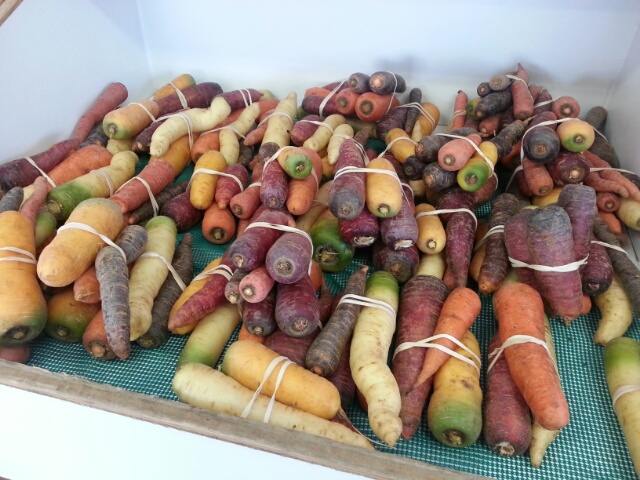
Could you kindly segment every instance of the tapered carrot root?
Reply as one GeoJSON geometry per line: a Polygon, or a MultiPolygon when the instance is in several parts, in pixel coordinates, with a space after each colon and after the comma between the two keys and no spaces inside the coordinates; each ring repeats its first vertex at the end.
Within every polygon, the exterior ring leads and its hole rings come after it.
{"type": "Polygon", "coordinates": [[[132,178],[129,182],[122,186],[120,190],[115,193],[109,199],[120,207],[122,213],[126,213],[137,208],[150,199],[150,195],[144,182],[148,184],[152,195],[156,195],[173,182],[175,174],[174,168],[168,163],[159,159],[157,161],[147,164],[137,176],[132,178]]]}
{"type": "Polygon", "coordinates": [[[104,326],[104,320],[102,311],[99,311],[89,323],[84,332],[82,342],[85,349],[92,358],[99,360],[112,360],[118,358],[109,345],[104,326]]]}

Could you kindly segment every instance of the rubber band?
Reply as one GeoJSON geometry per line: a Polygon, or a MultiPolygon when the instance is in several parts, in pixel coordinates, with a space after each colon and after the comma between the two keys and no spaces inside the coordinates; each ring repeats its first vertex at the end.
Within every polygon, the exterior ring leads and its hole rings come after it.
{"type": "Polygon", "coordinates": [[[395,143],[401,140],[409,141],[411,143],[415,146],[416,144],[417,146],[417,142],[408,137],[397,137],[388,143],[386,147],[378,156],[378,158],[382,157],[392,146],[395,143]]]}
{"type": "Polygon", "coordinates": [[[589,169],[589,172],[608,171],[614,171],[636,175],[637,175],[635,172],[623,169],[610,167],[594,167],[589,169]]]}
{"type": "Polygon", "coordinates": [[[555,100],[553,99],[549,99],[551,100],[542,101],[533,105],[534,107],[534,109],[538,107],[550,104],[554,102],[555,100]]]}
{"type": "Polygon", "coordinates": [[[206,278],[211,275],[220,275],[224,277],[229,281],[233,273],[232,269],[227,265],[219,265],[211,269],[206,270],[202,272],[192,279],[194,281],[207,279],[206,278]]]}
{"type": "Polygon", "coordinates": [[[509,187],[514,179],[515,179],[515,175],[520,171],[523,170],[523,166],[522,165],[518,165],[513,171],[511,176],[505,188],[505,191],[508,191],[509,187]]]}
{"type": "Polygon", "coordinates": [[[41,175],[41,176],[46,177],[45,178],[50,185],[55,188],[56,186],[55,182],[47,175],[47,173],[42,170],[31,157],[22,157],[26,160],[33,166],[38,170],[41,175]]]}
{"type": "Polygon", "coordinates": [[[153,210],[153,217],[157,216],[159,210],[159,206],[157,202],[150,186],[146,180],[137,176],[130,179],[123,184],[117,189],[115,193],[119,192],[124,186],[133,181],[136,180],[140,181],[148,192],[149,197],[153,210]]]}
{"type": "Polygon", "coordinates": [[[106,171],[98,169],[99,170],[94,170],[89,173],[91,173],[96,174],[102,177],[103,177],[107,184],[109,189],[109,196],[113,196],[115,192],[115,188],[113,182],[111,178],[106,171]]]}
{"type": "Polygon", "coordinates": [[[324,116],[323,113],[324,108],[332,96],[336,94],[336,93],[342,86],[345,82],[345,80],[343,80],[322,100],[319,106],[319,116],[324,116]]]}
{"type": "Polygon", "coordinates": [[[0,251],[8,251],[20,254],[25,256],[23,257],[17,257],[13,256],[0,258],[0,261],[14,261],[32,264],[36,266],[37,262],[35,255],[28,251],[17,247],[7,246],[3,247],[0,247],[0,251]]]}
{"type": "Polygon", "coordinates": [[[241,180],[235,175],[220,171],[210,169],[202,168],[198,168],[193,171],[190,181],[192,180],[195,175],[199,173],[213,175],[218,175],[234,179],[239,186],[241,191],[244,191],[244,186],[241,180]]]}
{"type": "Polygon", "coordinates": [[[446,133],[436,133],[435,135],[448,137],[456,139],[463,139],[472,145],[473,148],[488,165],[493,175],[495,169],[495,165],[481,150],[472,140],[468,137],[446,133]]]}
{"type": "Polygon", "coordinates": [[[149,111],[147,107],[140,103],[135,102],[133,103],[128,104],[130,105],[134,105],[138,106],[144,110],[150,118],[153,123],[154,121],[155,123],[156,119],[153,114],[149,111]]]}
{"type": "Polygon", "coordinates": [[[185,284],[178,273],[170,262],[163,256],[156,252],[150,251],[142,254],[137,258],[153,257],[161,259],[164,264],[168,267],[168,269],[176,283],[183,292],[186,288],[185,284]]]}
{"type": "Polygon", "coordinates": [[[264,176],[264,172],[266,171],[266,167],[272,162],[276,160],[279,155],[285,151],[296,148],[298,147],[290,146],[283,146],[278,149],[275,153],[264,162],[261,176],[261,180],[263,180],[264,176]]]}
{"type": "Polygon", "coordinates": [[[395,320],[396,316],[396,312],[394,308],[386,302],[376,299],[372,299],[367,297],[354,294],[344,294],[340,299],[336,307],[342,303],[347,303],[359,305],[367,307],[371,307],[381,309],[387,313],[395,320]]]}
{"type": "MultiPolygon", "coordinates": [[[[437,123],[431,114],[418,102],[410,102],[410,103],[399,105],[398,108],[417,108],[422,115],[431,123],[432,129],[436,127],[437,123]]],[[[466,111],[457,111],[462,113],[466,114],[466,111]]],[[[455,111],[454,114],[455,117],[455,111]]]]}
{"type": "Polygon", "coordinates": [[[477,251],[486,241],[490,235],[492,235],[496,233],[504,233],[504,225],[496,225],[488,230],[486,233],[476,244],[473,251],[477,251]]]}
{"type": "Polygon", "coordinates": [[[343,174],[348,173],[355,173],[359,172],[368,173],[379,173],[388,175],[394,177],[399,183],[402,196],[408,201],[409,200],[404,191],[402,187],[402,182],[395,171],[396,170],[391,171],[391,170],[362,167],[347,166],[339,169],[334,173],[334,179],[343,174]]]}
{"type": "Polygon", "coordinates": [[[77,229],[82,230],[86,232],[91,233],[99,237],[105,243],[119,251],[119,252],[127,263],[127,258],[125,253],[122,248],[113,241],[108,237],[102,234],[89,225],[77,222],[71,222],[63,225],[58,228],[58,232],[62,231],[66,229],[77,229]]]}
{"type": "Polygon", "coordinates": [[[629,256],[628,252],[626,250],[619,246],[610,244],[596,240],[591,240],[590,244],[591,243],[597,244],[602,246],[608,248],[619,251],[623,253],[628,256],[629,256]]]}
{"type": "Polygon", "coordinates": [[[532,264],[528,264],[518,260],[511,257],[508,257],[512,267],[517,268],[529,268],[536,271],[545,272],[569,272],[574,271],[579,269],[579,267],[587,263],[589,255],[586,256],[586,257],[580,260],[569,263],[564,265],[556,266],[549,266],[532,264]]]}
{"type": "Polygon", "coordinates": [[[178,97],[180,102],[183,109],[188,109],[189,107],[187,100],[185,96],[181,90],[171,81],[169,84],[171,86],[175,89],[177,97],[178,97]]]}
{"type": "Polygon", "coordinates": [[[262,184],[262,182],[260,181],[256,182],[254,182],[249,185],[248,185],[247,189],[253,187],[260,187],[262,184]]]}
{"type": "Polygon", "coordinates": [[[608,140],[604,134],[594,127],[592,127],[595,133],[596,133],[602,137],[608,144],[609,142],[608,140]]]}
{"type": "Polygon", "coordinates": [[[243,139],[247,138],[237,129],[237,128],[232,125],[234,124],[230,124],[222,127],[220,127],[208,130],[201,133],[200,136],[212,133],[221,131],[222,130],[229,130],[233,132],[239,137],[243,139]]]}
{"type": "Polygon", "coordinates": [[[255,402],[274,369],[281,363],[283,363],[280,369],[277,377],[275,386],[263,418],[263,423],[268,423],[275,401],[275,397],[277,390],[279,387],[285,371],[288,366],[294,363],[286,357],[282,356],[278,356],[271,361],[266,370],[261,381],[249,402],[248,402],[240,416],[243,418],[247,418],[255,402]]]}
{"type": "Polygon", "coordinates": [[[403,351],[414,347],[425,348],[435,348],[455,358],[471,365],[480,373],[480,369],[481,361],[477,354],[458,339],[448,334],[439,334],[414,342],[404,342],[397,346],[392,357],[403,351]],[[477,363],[471,359],[460,354],[443,345],[432,342],[441,338],[445,338],[451,341],[464,350],[477,360],[477,363]]]}
{"type": "MultiPolygon", "coordinates": [[[[349,139],[353,139],[353,136],[351,136],[341,133],[333,133],[332,135],[332,139],[333,137],[342,138],[346,140],[349,139]]],[[[302,119],[301,121],[303,121],[302,119]]]]}
{"type": "Polygon", "coordinates": [[[294,122],[292,118],[288,113],[279,111],[274,111],[265,117],[259,122],[257,126],[260,126],[273,116],[284,116],[288,118],[291,122],[293,124],[294,122]]]}
{"type": "Polygon", "coordinates": [[[620,397],[628,393],[631,393],[635,391],[640,390],[640,384],[636,384],[634,385],[627,385],[619,387],[611,396],[612,403],[612,407],[615,408],[616,403],[620,397]]]}
{"type": "Polygon", "coordinates": [[[574,119],[572,118],[560,118],[562,119],[543,121],[528,128],[524,133],[521,139],[522,140],[521,144],[520,153],[521,159],[525,158],[524,153],[524,138],[529,132],[535,128],[543,126],[547,126],[565,122],[574,119]]]}
{"type": "Polygon", "coordinates": [[[333,135],[334,131],[334,127],[329,124],[325,122],[313,120],[302,119],[297,122],[298,123],[309,123],[327,128],[331,133],[333,135]]]}
{"type": "Polygon", "coordinates": [[[531,92],[528,87],[529,87],[527,82],[523,79],[515,75],[507,74],[506,73],[506,77],[515,81],[519,81],[523,82],[526,87],[530,97],[532,99],[532,103],[534,101],[533,94],[532,96],[531,92]]]}
{"type": "Polygon", "coordinates": [[[251,103],[251,97],[250,93],[246,88],[245,91],[247,92],[249,99],[249,104],[246,98],[244,92],[243,94],[243,89],[239,89],[238,91],[242,98],[246,109],[251,103]]]}
{"type": "Polygon", "coordinates": [[[393,91],[390,98],[389,104],[385,113],[385,115],[390,111],[392,103],[393,103],[393,99],[396,93],[398,84],[398,80],[396,76],[393,72],[389,71],[386,72],[390,74],[393,76],[395,83],[393,91]]]}
{"type": "Polygon", "coordinates": [[[454,118],[458,116],[466,116],[466,110],[454,110],[453,115],[454,118]]]}
{"type": "Polygon", "coordinates": [[[477,229],[478,220],[475,214],[472,210],[465,208],[455,208],[451,209],[437,209],[432,211],[428,211],[418,213],[415,217],[416,219],[423,216],[432,215],[438,215],[442,213],[449,213],[464,212],[468,213],[473,217],[475,224],[475,229],[477,229]]]}
{"type": "Polygon", "coordinates": [[[525,335],[512,335],[499,347],[488,354],[488,358],[492,359],[487,368],[487,372],[488,374],[504,350],[510,346],[525,343],[533,343],[542,346],[547,352],[557,372],[557,365],[552,355],[548,345],[545,341],[533,336],[525,335]]]}
{"type": "MultiPolygon", "coordinates": [[[[313,252],[314,247],[312,238],[308,233],[303,230],[293,227],[286,225],[275,224],[267,222],[258,221],[254,221],[245,227],[245,231],[251,228],[260,227],[268,228],[282,231],[287,232],[300,234],[308,240],[311,247],[311,251],[313,252]]],[[[311,272],[313,261],[311,258],[308,270],[309,274],[311,272]]]]}

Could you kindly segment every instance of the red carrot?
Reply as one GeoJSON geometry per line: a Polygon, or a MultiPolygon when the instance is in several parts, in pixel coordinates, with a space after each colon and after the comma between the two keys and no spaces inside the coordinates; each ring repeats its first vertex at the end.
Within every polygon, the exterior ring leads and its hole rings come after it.
{"type": "MultiPolygon", "coordinates": [[[[260,187],[260,197],[263,204],[272,209],[276,209],[283,208],[287,199],[289,177],[278,161],[273,160],[263,166],[262,179],[262,183],[260,187]]],[[[277,150],[277,144],[268,145],[263,143],[260,150],[265,149],[273,150],[273,155],[277,150]]]]}
{"type": "Polygon", "coordinates": [[[605,170],[598,172],[603,179],[614,181],[624,187],[628,191],[629,197],[637,201],[640,201],[640,190],[634,183],[619,172],[614,170],[611,170],[609,164],[593,153],[587,150],[587,151],[582,152],[592,168],[604,168],[605,170]]]}
{"type": "Polygon", "coordinates": [[[302,110],[309,114],[312,114],[325,116],[338,113],[337,105],[335,96],[331,96],[327,101],[325,97],[318,95],[310,95],[304,97],[301,103],[302,110]],[[323,106],[321,114],[320,110],[321,104],[323,106]]]}
{"type": "Polygon", "coordinates": [[[159,158],[158,160],[148,164],[141,170],[139,174],[130,181],[121,187],[122,188],[109,198],[118,204],[122,212],[125,213],[137,208],[150,199],[149,191],[144,183],[138,179],[144,180],[148,184],[153,195],[157,194],[174,181],[175,172],[171,164],[159,158]]]}
{"type": "Polygon", "coordinates": [[[224,287],[224,292],[225,296],[229,302],[233,304],[237,304],[241,302],[242,298],[240,291],[240,283],[245,276],[249,273],[238,269],[236,269],[233,273],[224,287]]]}
{"type": "Polygon", "coordinates": [[[261,302],[268,294],[272,289],[275,283],[274,279],[269,273],[265,265],[261,265],[246,273],[239,283],[238,290],[240,295],[246,302],[253,303],[261,302]]]}
{"type": "Polygon", "coordinates": [[[248,104],[257,102],[263,94],[255,89],[250,88],[248,89],[240,89],[222,93],[220,96],[225,99],[233,111],[246,107],[248,104]]]}
{"type": "Polygon", "coordinates": [[[592,296],[599,295],[608,289],[612,282],[613,274],[613,268],[607,252],[607,248],[597,243],[591,243],[589,250],[589,259],[581,273],[582,290],[585,295],[592,296]]]}
{"type": "Polygon", "coordinates": [[[276,282],[288,284],[298,282],[303,276],[308,275],[313,252],[313,246],[307,235],[293,232],[285,232],[275,241],[268,251],[265,260],[265,266],[270,275],[276,282]]]}
{"type": "Polygon", "coordinates": [[[534,99],[528,87],[529,79],[528,73],[523,66],[519,63],[514,76],[518,78],[512,82],[510,87],[513,100],[514,116],[515,114],[516,119],[525,120],[533,116],[534,110],[534,99]]]}
{"type": "MultiPolygon", "coordinates": [[[[159,209],[162,209],[165,203],[182,193],[186,191],[189,182],[187,180],[175,183],[174,183],[164,188],[159,194],[155,196],[155,199],[159,209]]],[[[139,207],[131,211],[128,220],[128,224],[137,224],[154,216],[154,207],[152,202],[149,200],[139,207]]]]}
{"type": "Polygon", "coordinates": [[[78,145],[86,139],[94,125],[99,122],[101,123],[105,115],[116,108],[127,99],[128,93],[127,89],[122,83],[116,82],[109,83],[89,108],[78,120],[72,132],[71,137],[78,145]]]}
{"type": "Polygon", "coordinates": [[[416,243],[418,236],[418,225],[415,216],[415,206],[413,196],[411,189],[408,185],[403,183],[403,189],[404,193],[402,201],[402,207],[395,216],[386,218],[380,218],[379,224],[380,226],[380,234],[382,239],[385,244],[396,250],[408,247],[416,243]]]}
{"type": "MultiPolygon", "coordinates": [[[[355,171],[349,172],[345,171],[334,178],[329,197],[329,209],[337,219],[353,219],[358,216],[365,206],[365,173],[361,171],[355,171]]],[[[347,167],[354,168],[365,168],[365,162],[358,143],[352,139],[347,139],[340,145],[338,158],[336,164],[338,172],[347,167]]]]}
{"type": "Polygon", "coordinates": [[[582,153],[572,152],[561,149],[557,156],[552,160],[546,164],[546,166],[555,184],[560,186],[568,184],[575,184],[582,183],[590,171],[589,164],[582,153]]]}
{"type": "Polygon", "coordinates": [[[247,186],[248,180],[248,173],[247,168],[239,164],[233,164],[226,167],[223,171],[224,175],[219,177],[215,190],[214,199],[220,209],[225,209],[229,204],[231,198],[242,191],[247,186]],[[232,175],[232,178],[226,175],[232,175]]]}
{"type": "Polygon", "coordinates": [[[402,284],[408,281],[416,273],[420,257],[420,253],[415,244],[399,250],[395,250],[391,247],[386,246],[382,240],[379,239],[373,243],[372,254],[373,266],[378,270],[383,270],[392,274],[398,283],[402,284]]]}
{"type": "Polygon", "coordinates": [[[278,283],[277,290],[275,312],[276,321],[279,328],[289,335],[295,337],[305,336],[311,334],[318,326],[320,322],[319,302],[312,284],[307,274],[296,282],[289,284],[278,283]]]}
{"type": "Polygon", "coordinates": [[[257,302],[242,302],[242,318],[243,326],[251,333],[258,336],[267,337],[277,329],[277,325],[275,316],[276,294],[276,288],[274,284],[266,293],[263,299],[257,302]]]}
{"type": "Polygon", "coordinates": [[[607,212],[615,212],[618,208],[620,204],[620,199],[616,194],[609,192],[598,192],[596,195],[596,199],[597,207],[601,210],[607,212]]]}
{"type": "Polygon", "coordinates": [[[396,96],[391,94],[386,94],[382,95],[371,92],[367,92],[360,95],[357,100],[355,110],[356,115],[363,121],[374,122],[379,120],[392,108],[398,106],[400,102],[396,96]]]}
{"type": "MultiPolygon", "coordinates": [[[[432,275],[424,276],[412,277],[404,286],[401,293],[395,344],[396,349],[403,344],[423,340],[432,336],[443,304],[448,294],[449,290],[440,279],[432,275]]],[[[413,388],[416,380],[423,366],[426,349],[413,347],[407,349],[397,350],[393,357],[392,364],[392,371],[399,387],[402,400],[400,414],[403,424],[402,437],[408,441],[416,432],[421,420],[422,414],[431,385],[432,376],[417,388],[413,388]]]]}
{"type": "Polygon", "coordinates": [[[542,196],[548,193],[554,186],[554,182],[546,166],[543,164],[531,161],[526,157],[522,157],[521,162],[523,169],[522,171],[530,192],[537,196],[542,196]]]}
{"type": "Polygon", "coordinates": [[[570,96],[566,96],[557,97],[551,104],[551,109],[558,119],[565,118],[578,118],[580,111],[580,106],[577,100],[570,96]]]}
{"type": "Polygon", "coordinates": [[[322,119],[319,115],[314,115],[310,114],[305,116],[294,124],[290,133],[291,144],[298,146],[302,146],[305,141],[312,136],[315,131],[317,130],[322,119]]]}
{"type": "Polygon", "coordinates": [[[191,203],[190,198],[190,187],[186,190],[168,201],[161,207],[160,214],[172,218],[176,224],[178,232],[185,232],[201,221],[204,215],[204,211],[196,209],[191,203]]]}
{"type": "Polygon", "coordinates": [[[33,182],[34,189],[32,193],[22,204],[19,208],[20,212],[27,217],[35,228],[38,210],[44,203],[49,190],[47,180],[43,177],[39,177],[33,182]]]}
{"type": "Polygon", "coordinates": [[[338,219],[338,225],[341,237],[349,244],[354,247],[359,248],[366,247],[372,245],[379,236],[380,228],[380,219],[369,211],[365,207],[358,216],[351,220],[345,219],[338,219]]]}
{"type": "Polygon", "coordinates": [[[473,144],[477,146],[481,143],[482,139],[479,134],[474,133],[467,136],[466,139],[456,138],[442,146],[438,153],[438,163],[443,169],[451,171],[456,171],[463,167],[469,159],[476,151],[473,144]]]}

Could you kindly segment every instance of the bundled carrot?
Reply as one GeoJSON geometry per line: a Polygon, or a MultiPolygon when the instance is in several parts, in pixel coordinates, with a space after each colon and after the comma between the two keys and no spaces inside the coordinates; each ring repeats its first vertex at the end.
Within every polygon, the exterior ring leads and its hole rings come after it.
{"type": "Polygon", "coordinates": [[[217,183],[220,177],[216,172],[223,172],[227,166],[224,156],[218,151],[209,151],[201,156],[196,163],[192,177],[192,182],[190,190],[190,199],[193,206],[200,210],[206,210],[214,201],[217,183]]]}
{"type": "Polygon", "coordinates": [[[363,121],[374,122],[381,119],[390,109],[399,105],[400,103],[397,97],[391,94],[378,94],[371,92],[367,92],[360,95],[357,100],[355,108],[356,115],[363,121]]]}
{"type": "Polygon", "coordinates": [[[463,90],[459,90],[456,95],[454,103],[454,110],[450,121],[447,128],[449,132],[455,129],[460,128],[464,125],[466,115],[466,111],[465,107],[468,101],[468,96],[463,90]]]}
{"type": "Polygon", "coordinates": [[[534,99],[528,87],[529,79],[528,71],[519,63],[516,70],[515,75],[516,79],[510,85],[513,102],[514,114],[517,120],[525,120],[533,116],[534,110],[534,99]]]}
{"type": "Polygon", "coordinates": [[[79,144],[85,140],[91,130],[98,122],[101,124],[104,117],[110,112],[118,107],[121,103],[125,101],[128,95],[127,88],[121,83],[117,82],[113,82],[108,84],[90,106],[88,110],[79,118],[71,134],[71,138],[79,144]]]}
{"type": "Polygon", "coordinates": [[[185,191],[166,201],[160,209],[160,215],[166,216],[172,218],[176,224],[178,232],[183,232],[188,230],[199,222],[200,222],[204,214],[203,210],[196,209],[191,203],[190,198],[190,187],[185,190],[185,191]]]}
{"type": "MultiPolygon", "coordinates": [[[[155,201],[159,210],[161,210],[166,203],[186,191],[189,182],[185,180],[180,182],[174,183],[166,187],[157,195],[155,195],[155,201]]],[[[139,207],[133,210],[129,213],[128,220],[129,224],[135,224],[140,223],[153,217],[153,216],[159,212],[154,210],[154,205],[151,200],[148,200],[139,207]]]]}
{"type": "Polygon", "coordinates": [[[329,196],[329,208],[335,217],[342,219],[352,219],[358,216],[364,208],[366,199],[365,194],[365,172],[356,170],[365,168],[365,161],[359,147],[359,145],[354,139],[348,139],[343,142],[340,147],[336,165],[338,175],[334,177],[331,188],[331,192],[329,196]],[[354,171],[345,170],[348,167],[354,171]]]}
{"type": "Polygon", "coordinates": [[[153,195],[157,194],[173,182],[175,173],[174,168],[168,163],[160,159],[152,163],[147,164],[140,172],[137,176],[133,178],[125,184],[108,199],[120,206],[122,213],[126,213],[140,206],[148,200],[153,195]]]}
{"type": "Polygon", "coordinates": [[[466,139],[458,138],[453,139],[442,146],[438,152],[438,162],[443,169],[448,170],[458,170],[463,167],[476,151],[474,145],[477,147],[482,141],[480,135],[474,133],[467,136],[466,139]]]}
{"type": "MultiPolygon", "coordinates": [[[[546,348],[533,340],[525,343],[514,344],[505,348],[504,352],[511,375],[530,408],[535,421],[548,430],[558,430],[566,426],[569,420],[569,411],[567,402],[560,383],[552,357],[546,348]]],[[[494,295],[494,305],[499,327],[501,341],[503,345],[514,335],[526,335],[545,343],[544,308],[540,295],[533,288],[518,282],[503,285],[494,295]]]]}

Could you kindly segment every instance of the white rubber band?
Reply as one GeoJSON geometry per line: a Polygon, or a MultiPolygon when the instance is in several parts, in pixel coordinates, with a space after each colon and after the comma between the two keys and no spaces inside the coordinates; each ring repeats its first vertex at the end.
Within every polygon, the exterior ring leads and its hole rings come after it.
{"type": "Polygon", "coordinates": [[[378,156],[378,158],[384,156],[385,153],[391,148],[393,144],[401,140],[409,141],[411,143],[415,146],[416,144],[417,146],[417,142],[408,137],[397,137],[388,143],[386,147],[378,156]]]}
{"type": "Polygon", "coordinates": [[[99,170],[94,170],[89,173],[91,173],[96,174],[102,177],[106,182],[109,189],[109,196],[113,196],[115,192],[115,188],[113,182],[111,178],[106,171],[98,169],[99,170]]]}
{"type": "Polygon", "coordinates": [[[524,139],[528,132],[536,128],[536,127],[547,126],[565,122],[574,119],[572,118],[562,118],[562,119],[543,121],[530,127],[526,129],[521,139],[521,144],[520,153],[521,159],[525,158],[524,153],[524,139]]]}
{"type": "MultiPolygon", "coordinates": [[[[432,129],[436,127],[437,123],[433,117],[420,103],[416,102],[411,102],[403,105],[399,105],[398,108],[417,108],[422,115],[426,117],[429,122],[431,123],[432,129]]],[[[457,111],[461,112],[466,115],[466,111],[457,111]]],[[[456,114],[454,111],[454,117],[456,114]]]]}
{"type": "MultiPolygon", "coordinates": [[[[238,91],[242,98],[244,103],[246,109],[249,105],[249,104],[242,89],[239,89],[238,91]]],[[[247,91],[249,90],[246,90],[249,96],[249,100],[251,100],[250,92],[247,91]]]]}
{"type": "Polygon", "coordinates": [[[113,241],[108,237],[102,234],[90,226],[82,223],[76,222],[70,222],[59,227],[58,232],[62,231],[66,229],[79,229],[97,236],[105,243],[119,251],[126,263],[127,258],[125,253],[122,248],[113,241]]]}
{"type": "Polygon", "coordinates": [[[615,171],[619,172],[632,174],[637,175],[635,172],[623,169],[610,167],[594,167],[589,169],[589,172],[608,171],[615,171]]]}
{"type": "Polygon", "coordinates": [[[455,135],[448,133],[436,133],[435,135],[443,136],[452,138],[457,139],[463,139],[472,145],[474,149],[480,156],[488,165],[490,169],[492,174],[493,174],[495,167],[494,163],[491,161],[469,137],[455,135]]]}
{"type": "Polygon", "coordinates": [[[173,266],[166,258],[157,252],[150,251],[142,254],[138,258],[152,257],[161,259],[163,263],[167,266],[169,271],[173,277],[175,281],[182,291],[186,290],[186,286],[178,273],[173,266]]]}
{"type": "Polygon", "coordinates": [[[336,94],[336,93],[342,86],[345,82],[345,80],[343,80],[322,100],[319,106],[319,116],[324,116],[323,113],[324,108],[332,96],[336,94]]]}
{"type": "Polygon", "coordinates": [[[582,259],[565,265],[555,266],[556,267],[542,265],[530,264],[525,263],[511,257],[508,257],[512,267],[517,268],[529,268],[533,270],[544,272],[569,272],[574,271],[579,269],[579,267],[587,263],[588,259],[588,255],[582,259]]]}
{"type": "MultiPolygon", "coordinates": [[[[300,234],[308,240],[311,247],[311,252],[313,253],[314,246],[313,241],[311,237],[308,233],[303,230],[293,227],[286,225],[275,224],[267,222],[258,221],[254,221],[245,227],[245,231],[251,228],[257,227],[261,227],[273,229],[282,231],[287,232],[300,234]]],[[[312,258],[309,265],[308,271],[310,274],[312,267],[313,260],[312,258]]]]}
{"type": "Polygon", "coordinates": [[[640,385],[627,385],[619,387],[611,396],[612,403],[612,407],[615,408],[615,405],[619,398],[625,394],[640,390],[640,385]]]}
{"type": "Polygon", "coordinates": [[[221,171],[210,169],[202,168],[198,168],[193,171],[191,178],[192,180],[195,175],[199,173],[203,174],[216,175],[222,176],[234,179],[239,186],[241,191],[243,191],[244,187],[242,182],[237,176],[221,171]]]}
{"type": "Polygon", "coordinates": [[[532,103],[534,101],[533,94],[532,96],[531,92],[528,87],[529,87],[527,82],[523,79],[515,75],[507,74],[506,73],[506,77],[515,81],[520,81],[524,83],[525,87],[526,87],[530,97],[532,99],[532,103]]]}
{"type": "Polygon", "coordinates": [[[604,134],[597,129],[593,127],[592,127],[595,133],[596,133],[602,137],[607,143],[609,143],[608,140],[604,134]]]}
{"type": "Polygon", "coordinates": [[[484,236],[477,242],[474,248],[474,252],[478,250],[486,241],[490,235],[492,235],[496,233],[504,233],[504,225],[496,225],[488,230],[484,236]]]}
{"type": "Polygon", "coordinates": [[[247,418],[255,402],[274,369],[281,363],[283,363],[280,369],[273,392],[264,416],[263,421],[264,423],[268,423],[273,406],[275,402],[275,397],[277,390],[279,387],[285,371],[288,366],[294,363],[286,357],[282,356],[278,356],[271,361],[266,370],[260,383],[249,402],[244,409],[240,416],[243,418],[247,418]]]}
{"type": "Polygon", "coordinates": [[[471,365],[480,373],[481,360],[473,351],[456,338],[448,334],[439,334],[414,342],[404,342],[397,346],[394,352],[393,357],[402,351],[415,347],[424,348],[435,348],[453,357],[471,365]],[[452,350],[447,347],[437,343],[432,343],[441,338],[445,338],[451,341],[464,350],[477,360],[477,363],[471,359],[452,350]]]}
{"type": "Polygon", "coordinates": [[[453,117],[462,116],[466,116],[466,110],[455,110],[453,113],[453,117]]]}
{"type": "Polygon", "coordinates": [[[22,157],[26,160],[33,166],[38,170],[41,175],[41,176],[46,177],[45,178],[50,185],[55,188],[56,186],[55,182],[47,175],[47,173],[42,170],[31,157],[22,157]]]}
{"type": "Polygon", "coordinates": [[[354,294],[344,294],[340,299],[336,307],[342,303],[347,303],[359,305],[367,307],[371,307],[380,309],[384,311],[389,314],[391,318],[395,320],[396,316],[396,312],[393,307],[389,304],[381,300],[373,299],[367,297],[354,294]]]}
{"type": "Polygon", "coordinates": [[[201,133],[200,136],[212,133],[221,131],[222,130],[229,130],[233,132],[240,138],[244,139],[246,138],[237,128],[232,125],[234,124],[231,124],[220,127],[208,130],[201,133]]]}
{"type": "Polygon", "coordinates": [[[511,176],[505,188],[505,191],[508,191],[509,187],[514,179],[516,174],[523,169],[522,165],[518,165],[513,171],[511,176]]]}
{"type": "Polygon", "coordinates": [[[487,368],[487,373],[492,369],[497,360],[504,350],[510,346],[525,343],[534,343],[543,347],[547,352],[557,372],[557,365],[550,351],[547,343],[539,338],[527,335],[512,335],[501,345],[503,346],[497,348],[488,354],[488,358],[492,359],[487,368]]]}
{"type": "Polygon", "coordinates": [[[128,104],[130,105],[134,105],[138,106],[147,113],[147,114],[153,123],[154,121],[155,123],[156,119],[153,114],[149,111],[147,107],[140,103],[135,102],[133,103],[128,104]]]}
{"type": "Polygon", "coordinates": [[[202,272],[195,277],[194,277],[193,281],[206,279],[209,275],[220,275],[224,277],[229,281],[233,273],[232,269],[227,265],[219,265],[211,269],[202,272]]]}
{"type": "Polygon", "coordinates": [[[625,254],[629,256],[628,252],[624,249],[622,247],[610,244],[596,240],[591,240],[590,244],[591,243],[597,244],[610,249],[616,250],[625,254]]]}
{"type": "Polygon", "coordinates": [[[554,102],[555,100],[556,99],[552,99],[544,101],[534,104],[534,109],[538,107],[550,104],[554,102]]]}
{"type": "Polygon", "coordinates": [[[390,111],[394,96],[395,96],[398,84],[398,81],[396,75],[392,72],[391,71],[387,71],[387,73],[391,74],[393,77],[395,82],[393,91],[391,94],[390,100],[389,104],[385,113],[385,115],[390,111]]]}
{"type": "Polygon", "coordinates": [[[175,89],[176,94],[178,97],[180,102],[183,109],[188,109],[189,107],[187,100],[185,96],[181,90],[180,90],[172,81],[168,83],[175,89]]]}
{"type": "Polygon", "coordinates": [[[275,111],[266,116],[259,122],[257,126],[259,126],[266,122],[270,118],[273,116],[284,116],[288,118],[291,122],[293,125],[293,120],[291,116],[287,113],[285,112],[275,111]]]}
{"type": "Polygon", "coordinates": [[[478,220],[475,214],[472,210],[464,208],[457,209],[438,209],[431,211],[427,211],[418,213],[415,217],[416,219],[423,216],[432,215],[438,215],[442,213],[449,213],[464,212],[468,213],[473,217],[475,224],[475,228],[477,230],[478,220]]]}
{"type": "Polygon", "coordinates": [[[8,246],[0,247],[0,251],[8,251],[22,255],[25,257],[15,257],[13,256],[0,258],[0,261],[16,261],[36,265],[37,263],[36,257],[30,252],[16,247],[8,246]]]}

